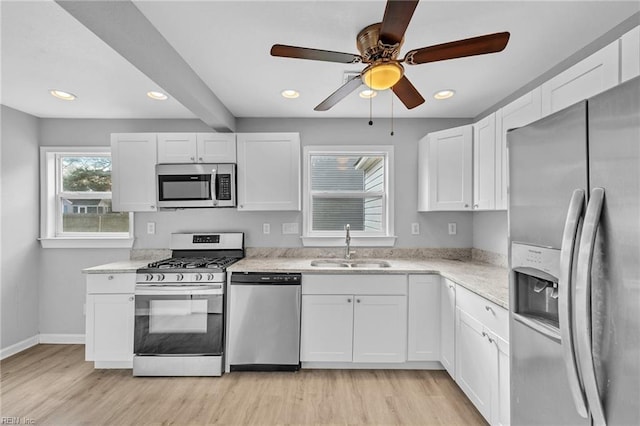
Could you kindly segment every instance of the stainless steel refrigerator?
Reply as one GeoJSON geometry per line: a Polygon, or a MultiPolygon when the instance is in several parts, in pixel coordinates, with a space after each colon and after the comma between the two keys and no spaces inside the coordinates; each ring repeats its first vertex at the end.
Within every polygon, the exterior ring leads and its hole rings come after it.
{"type": "Polygon", "coordinates": [[[509,172],[510,323],[511,377],[511,424],[517,425],[640,425],[640,86],[639,77],[508,134],[509,172]]]}

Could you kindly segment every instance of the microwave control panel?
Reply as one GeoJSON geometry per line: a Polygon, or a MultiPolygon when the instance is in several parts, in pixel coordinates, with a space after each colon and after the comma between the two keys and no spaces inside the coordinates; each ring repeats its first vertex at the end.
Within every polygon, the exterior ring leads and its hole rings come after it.
{"type": "Polygon", "coordinates": [[[217,191],[216,198],[219,200],[232,200],[231,187],[231,175],[227,174],[221,174],[216,176],[217,191]]]}

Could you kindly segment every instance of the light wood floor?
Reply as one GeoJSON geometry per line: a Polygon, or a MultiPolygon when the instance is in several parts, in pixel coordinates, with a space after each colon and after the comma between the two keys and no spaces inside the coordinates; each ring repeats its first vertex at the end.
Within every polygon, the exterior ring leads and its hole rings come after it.
{"type": "Polygon", "coordinates": [[[235,372],[219,378],[133,378],[130,370],[93,370],[93,363],[84,361],[84,345],[39,345],[0,362],[1,384],[0,416],[6,416],[32,419],[37,424],[71,425],[77,424],[124,425],[163,424],[252,424],[261,425],[284,424],[400,424],[427,425],[486,425],[485,421],[446,373],[442,371],[364,370],[303,370],[297,373],[235,372]]]}

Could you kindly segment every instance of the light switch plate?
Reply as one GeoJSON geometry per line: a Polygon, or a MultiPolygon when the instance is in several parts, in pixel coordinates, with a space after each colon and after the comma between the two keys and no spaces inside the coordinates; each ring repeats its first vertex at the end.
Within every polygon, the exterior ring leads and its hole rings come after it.
{"type": "Polygon", "coordinates": [[[263,234],[270,234],[270,224],[268,223],[263,223],[263,234]]]}
{"type": "Polygon", "coordinates": [[[456,235],[457,233],[457,224],[455,223],[448,223],[448,234],[451,235],[456,235]]]}
{"type": "Polygon", "coordinates": [[[414,235],[419,235],[420,233],[419,223],[412,223],[411,226],[411,234],[414,235]]]}

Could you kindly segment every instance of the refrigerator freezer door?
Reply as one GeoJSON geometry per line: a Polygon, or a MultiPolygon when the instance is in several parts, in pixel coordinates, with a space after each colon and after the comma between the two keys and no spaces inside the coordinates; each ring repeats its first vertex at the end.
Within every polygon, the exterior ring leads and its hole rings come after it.
{"type": "Polygon", "coordinates": [[[509,200],[510,242],[520,242],[526,244],[560,249],[565,221],[570,200],[575,189],[587,189],[587,120],[586,103],[582,102],[527,126],[509,131],[507,136],[509,157],[509,200]]]}
{"type": "Polygon", "coordinates": [[[589,154],[591,187],[603,187],[606,192],[596,239],[591,278],[591,308],[593,355],[597,381],[607,425],[640,425],[640,360],[640,164],[640,77],[622,84],[611,90],[589,100],[589,154]]]}

